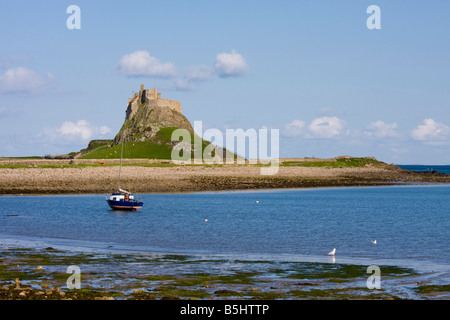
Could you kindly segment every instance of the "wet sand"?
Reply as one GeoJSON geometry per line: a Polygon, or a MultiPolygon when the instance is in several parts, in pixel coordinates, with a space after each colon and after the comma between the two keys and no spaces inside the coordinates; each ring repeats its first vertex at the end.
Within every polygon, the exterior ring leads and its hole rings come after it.
{"type": "MultiPolygon", "coordinates": [[[[401,169],[392,165],[340,168],[288,166],[280,166],[276,175],[261,175],[261,167],[254,165],[240,165],[158,166],[144,165],[122,166],[121,177],[121,187],[135,193],[182,192],[270,189],[324,187],[349,186],[362,186],[429,183],[450,183],[450,175],[434,173],[417,173],[401,169]]],[[[108,193],[117,190],[119,166],[91,166],[83,167],[77,166],[71,167],[66,165],[56,168],[29,167],[25,168],[0,168],[0,194],[67,194],[108,193]]]]}

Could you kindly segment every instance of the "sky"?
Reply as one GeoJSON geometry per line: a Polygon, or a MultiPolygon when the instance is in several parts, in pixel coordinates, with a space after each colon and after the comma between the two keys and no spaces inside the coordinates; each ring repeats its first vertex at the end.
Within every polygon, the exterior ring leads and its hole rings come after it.
{"type": "Polygon", "coordinates": [[[203,128],[257,130],[262,128],[279,129],[279,157],[299,157],[372,156],[382,161],[399,164],[450,164],[450,18],[450,2],[442,0],[426,1],[375,0],[271,1],[258,0],[196,1],[137,1],[76,1],[17,1],[0,2],[0,157],[62,154],[81,150],[93,139],[113,139],[123,123],[128,100],[143,83],[147,89],[157,87],[163,98],[181,101],[182,113],[192,122],[202,120],[203,128]],[[366,10],[373,5],[379,6],[379,13],[366,10]],[[79,12],[71,10],[71,5],[77,5],[79,12]],[[380,28],[368,28],[376,22],[380,28]]]}

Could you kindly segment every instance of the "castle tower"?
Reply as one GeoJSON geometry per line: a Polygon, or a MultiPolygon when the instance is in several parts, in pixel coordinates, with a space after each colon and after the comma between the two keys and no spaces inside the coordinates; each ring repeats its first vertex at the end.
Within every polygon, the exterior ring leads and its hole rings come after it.
{"type": "Polygon", "coordinates": [[[161,93],[158,93],[156,88],[150,89],[145,89],[144,84],[141,84],[139,94],[136,92],[133,98],[128,99],[128,106],[126,112],[126,119],[131,119],[136,113],[140,105],[148,103],[156,107],[173,109],[171,110],[181,113],[181,105],[179,101],[172,100],[166,99],[161,99],[161,93]]]}

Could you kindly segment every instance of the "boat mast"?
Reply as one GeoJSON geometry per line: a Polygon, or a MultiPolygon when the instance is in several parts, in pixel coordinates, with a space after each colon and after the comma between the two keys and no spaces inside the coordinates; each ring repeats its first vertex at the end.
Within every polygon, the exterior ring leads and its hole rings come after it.
{"type": "Polygon", "coordinates": [[[123,153],[124,137],[124,133],[122,130],[122,134],[121,151],[120,163],[119,170],[119,177],[118,184],[119,190],[121,189],[120,186],[121,175],[122,159],[123,153]]]}

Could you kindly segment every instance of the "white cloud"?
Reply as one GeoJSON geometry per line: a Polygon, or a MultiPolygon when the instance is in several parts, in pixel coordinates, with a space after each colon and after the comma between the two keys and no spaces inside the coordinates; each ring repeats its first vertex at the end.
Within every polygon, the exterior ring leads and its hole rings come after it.
{"type": "Polygon", "coordinates": [[[428,118],[423,121],[423,124],[419,125],[411,132],[411,136],[414,140],[421,141],[431,144],[441,144],[449,141],[450,137],[450,128],[444,124],[435,121],[434,119],[428,118]]]}
{"type": "Polygon", "coordinates": [[[215,65],[210,66],[202,64],[198,65],[194,65],[186,67],[180,73],[172,62],[163,62],[155,57],[151,56],[149,52],[144,50],[139,50],[123,56],[120,60],[116,69],[121,74],[128,76],[150,76],[162,78],[173,78],[172,88],[179,90],[195,90],[200,83],[213,80],[218,77],[236,77],[244,75],[248,71],[248,67],[244,57],[233,49],[231,52],[223,52],[216,55],[215,65]]]}
{"type": "Polygon", "coordinates": [[[46,136],[50,139],[52,143],[61,143],[72,142],[82,140],[80,141],[86,142],[94,138],[100,138],[104,137],[110,133],[111,129],[106,126],[100,126],[98,127],[91,124],[85,120],[80,120],[76,122],[68,121],[64,122],[59,128],[55,129],[45,129],[46,136]]]}
{"type": "Polygon", "coordinates": [[[230,53],[223,52],[216,55],[216,59],[215,68],[217,74],[221,77],[230,77],[243,75],[247,72],[248,68],[245,58],[240,54],[233,49],[230,53]]]}
{"type": "Polygon", "coordinates": [[[25,67],[16,67],[18,68],[7,69],[0,77],[0,93],[34,93],[36,92],[47,84],[54,79],[54,75],[48,72],[44,76],[39,74],[33,70],[29,69],[25,67]]]}
{"type": "Polygon", "coordinates": [[[183,91],[191,91],[197,89],[197,87],[194,83],[194,82],[184,79],[178,79],[174,81],[174,86],[176,90],[183,91]]]}
{"type": "Polygon", "coordinates": [[[83,140],[87,140],[91,138],[93,134],[92,129],[87,121],[83,120],[80,120],[75,123],[70,121],[65,121],[57,131],[61,133],[62,135],[67,136],[79,137],[83,140]]]}
{"type": "Polygon", "coordinates": [[[293,120],[292,122],[285,125],[284,128],[284,134],[287,136],[298,136],[302,134],[303,133],[303,129],[305,126],[305,122],[301,120],[293,120]]]}
{"type": "Polygon", "coordinates": [[[108,127],[106,126],[102,126],[100,127],[99,128],[100,134],[103,135],[109,134],[111,131],[112,130],[108,127]]]}
{"type": "Polygon", "coordinates": [[[345,123],[343,120],[336,117],[329,117],[325,116],[318,118],[314,119],[308,127],[308,130],[312,133],[313,137],[322,138],[332,138],[341,134],[341,132],[344,127],[345,123]]]}
{"type": "Polygon", "coordinates": [[[194,81],[205,81],[210,80],[213,78],[214,74],[213,70],[211,67],[203,65],[199,65],[195,66],[190,66],[186,68],[185,73],[185,77],[187,80],[194,81]]]}
{"type": "Polygon", "coordinates": [[[369,124],[364,132],[364,135],[371,137],[382,138],[386,138],[395,137],[399,135],[396,131],[395,129],[398,127],[397,123],[386,123],[380,120],[379,120],[369,124]]]}
{"type": "Polygon", "coordinates": [[[190,66],[184,69],[184,79],[177,79],[174,81],[175,87],[178,90],[185,91],[189,91],[197,89],[197,85],[202,82],[209,81],[213,80],[214,76],[215,76],[213,68],[203,65],[199,65],[195,66],[190,66]]]}
{"type": "Polygon", "coordinates": [[[143,50],[139,50],[132,53],[123,56],[119,62],[118,68],[118,72],[125,75],[130,76],[152,76],[164,78],[175,76],[176,72],[174,64],[170,62],[162,62],[155,57],[151,56],[149,52],[143,50]]]}

